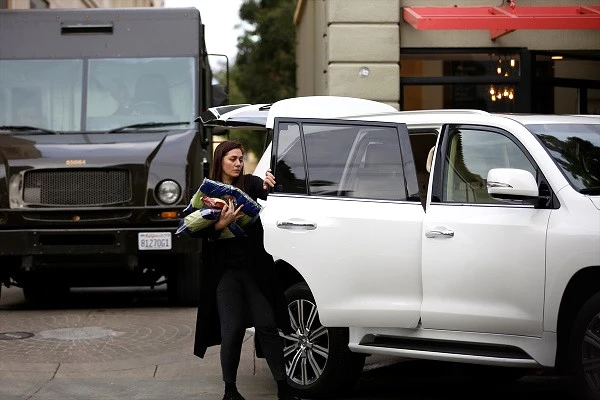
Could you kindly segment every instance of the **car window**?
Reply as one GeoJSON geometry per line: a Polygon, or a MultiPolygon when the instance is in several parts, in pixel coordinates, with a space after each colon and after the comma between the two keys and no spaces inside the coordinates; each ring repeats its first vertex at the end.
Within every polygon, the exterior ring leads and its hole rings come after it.
{"type": "Polygon", "coordinates": [[[358,133],[349,159],[340,191],[342,195],[349,197],[384,200],[406,200],[407,196],[399,139],[397,129],[387,128],[362,127],[358,133]]]}
{"type": "Polygon", "coordinates": [[[305,140],[310,191],[311,195],[330,196],[341,196],[345,195],[340,191],[340,183],[354,143],[358,134],[359,128],[355,126],[341,125],[342,126],[313,124],[304,124],[303,128],[305,140]]]}
{"type": "Polygon", "coordinates": [[[445,160],[443,191],[443,201],[467,203],[499,203],[498,201],[490,197],[487,191],[487,174],[491,168],[515,168],[527,170],[536,176],[535,168],[521,149],[508,137],[500,133],[482,130],[468,129],[459,129],[450,134],[445,160]]]}
{"type": "Polygon", "coordinates": [[[572,186],[581,193],[594,194],[598,192],[600,185],[600,124],[534,124],[525,126],[531,131],[536,134],[572,186]]]}
{"type": "Polygon", "coordinates": [[[279,123],[279,132],[276,152],[277,156],[277,163],[275,169],[275,177],[277,184],[277,192],[290,193],[307,194],[306,178],[302,145],[300,138],[300,129],[298,124],[294,123],[279,123]]]}
{"type": "Polygon", "coordinates": [[[301,135],[297,124],[280,124],[277,151],[276,179],[278,183],[278,191],[289,193],[302,193],[320,196],[352,197],[368,199],[406,200],[406,193],[398,133],[395,128],[340,124],[333,124],[304,123],[301,135]],[[302,138],[303,136],[306,161],[306,171],[303,166],[302,138]],[[308,186],[305,185],[305,172],[307,178],[308,186]]]}

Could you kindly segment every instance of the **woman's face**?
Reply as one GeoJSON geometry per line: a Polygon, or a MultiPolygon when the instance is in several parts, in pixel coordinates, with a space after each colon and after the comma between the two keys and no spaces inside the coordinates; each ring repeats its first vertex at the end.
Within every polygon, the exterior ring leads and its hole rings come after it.
{"type": "Polygon", "coordinates": [[[240,176],[243,170],[243,154],[241,149],[237,148],[231,150],[224,155],[222,162],[222,182],[232,184],[233,180],[240,176]]]}

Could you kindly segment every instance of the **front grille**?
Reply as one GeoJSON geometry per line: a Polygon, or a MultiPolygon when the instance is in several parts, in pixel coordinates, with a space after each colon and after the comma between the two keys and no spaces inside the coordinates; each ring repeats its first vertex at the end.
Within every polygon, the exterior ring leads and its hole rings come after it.
{"type": "Polygon", "coordinates": [[[107,205],[126,202],[131,199],[131,181],[129,171],[120,169],[83,169],[71,170],[57,169],[55,170],[35,170],[25,173],[23,188],[23,199],[25,203],[41,205],[66,206],[86,206],[107,205]]]}
{"type": "Polygon", "coordinates": [[[77,212],[79,211],[65,212],[64,211],[58,212],[29,212],[23,214],[23,218],[27,220],[38,221],[63,222],[74,222],[74,223],[82,221],[105,221],[109,220],[126,219],[132,215],[131,211],[111,210],[106,211],[102,210],[97,211],[85,211],[77,212]]]}

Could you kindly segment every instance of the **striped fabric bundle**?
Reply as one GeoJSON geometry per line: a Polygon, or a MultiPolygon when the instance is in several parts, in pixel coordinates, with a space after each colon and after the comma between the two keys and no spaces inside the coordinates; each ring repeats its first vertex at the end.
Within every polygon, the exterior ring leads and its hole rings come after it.
{"type": "Polygon", "coordinates": [[[205,178],[202,184],[192,198],[190,203],[183,213],[190,213],[180,221],[176,234],[186,233],[188,234],[196,232],[213,224],[217,221],[224,205],[227,204],[229,199],[233,199],[234,207],[243,206],[241,210],[242,217],[235,222],[231,223],[221,234],[220,239],[229,238],[236,236],[246,236],[241,227],[255,221],[261,210],[261,206],[244,192],[235,186],[208,179],[205,178]]]}

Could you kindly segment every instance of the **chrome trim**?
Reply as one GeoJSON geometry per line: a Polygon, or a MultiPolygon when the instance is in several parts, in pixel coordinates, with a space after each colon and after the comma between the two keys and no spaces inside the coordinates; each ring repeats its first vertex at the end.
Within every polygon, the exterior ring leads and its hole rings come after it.
{"type": "Polygon", "coordinates": [[[497,187],[506,188],[512,188],[514,187],[509,184],[500,182],[492,181],[488,181],[487,184],[487,188],[497,187]]]}
{"type": "Polygon", "coordinates": [[[446,238],[450,238],[454,237],[454,232],[448,229],[442,228],[436,228],[434,229],[429,231],[424,234],[428,238],[435,238],[439,237],[446,238]]]}
{"type": "Polygon", "coordinates": [[[284,221],[277,221],[276,225],[278,228],[285,229],[289,229],[300,228],[308,230],[313,230],[317,227],[316,223],[312,222],[304,222],[284,221]]]}
{"type": "Polygon", "coordinates": [[[270,193],[268,197],[282,197],[303,198],[307,198],[324,200],[349,201],[367,202],[372,203],[374,202],[379,203],[400,203],[405,204],[418,205],[422,207],[421,202],[416,200],[413,201],[409,200],[388,200],[378,199],[360,198],[337,196],[321,196],[301,194],[287,193],[270,193]]]}
{"type": "Polygon", "coordinates": [[[499,207],[524,208],[535,208],[534,205],[522,204],[493,203],[473,203],[455,202],[457,203],[449,202],[431,202],[427,205],[436,206],[452,206],[475,207],[488,207],[492,208],[499,207]]]}

